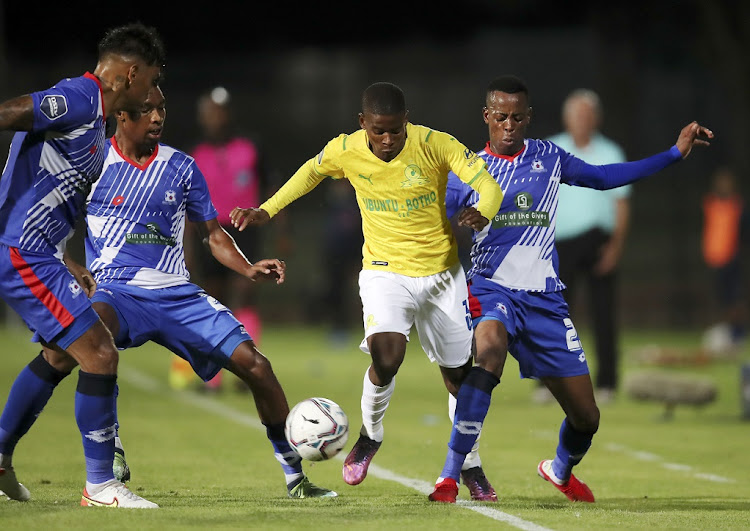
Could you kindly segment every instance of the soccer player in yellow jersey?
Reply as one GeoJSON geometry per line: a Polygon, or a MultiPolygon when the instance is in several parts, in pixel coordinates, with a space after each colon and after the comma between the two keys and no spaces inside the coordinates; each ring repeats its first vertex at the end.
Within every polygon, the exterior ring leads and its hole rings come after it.
{"type": "MultiPolygon", "coordinates": [[[[342,134],[330,141],[318,155],[305,163],[278,192],[256,209],[235,208],[231,213],[234,226],[242,230],[250,224],[263,224],[290,203],[312,190],[325,178],[348,179],[354,188],[361,213],[364,238],[363,265],[359,280],[366,336],[359,347],[371,356],[372,362],[364,377],[362,400],[363,425],[358,440],[345,461],[342,473],[347,484],[356,485],[364,480],[371,460],[383,441],[383,417],[395,387],[395,376],[404,359],[411,326],[416,326],[421,345],[430,360],[439,364],[446,387],[454,396],[471,367],[472,322],[464,273],[458,259],[457,245],[446,213],[445,200],[448,173],[452,171],[480,195],[474,208],[481,214],[471,228],[480,231],[497,212],[503,196],[501,188],[486,170],[484,161],[459,141],[445,133],[409,123],[404,95],[400,88],[390,83],[379,82],[364,90],[359,121],[361,129],[351,134],[342,134]]],[[[465,479],[474,499],[496,500],[496,495],[483,473],[478,453],[466,459],[465,479]]]]}

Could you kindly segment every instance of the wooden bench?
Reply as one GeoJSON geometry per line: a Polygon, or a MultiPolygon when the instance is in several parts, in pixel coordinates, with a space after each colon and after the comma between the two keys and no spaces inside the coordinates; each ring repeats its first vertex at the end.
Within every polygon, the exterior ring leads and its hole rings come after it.
{"type": "Polygon", "coordinates": [[[663,420],[671,420],[674,416],[674,411],[677,405],[687,405],[697,407],[704,406],[714,401],[718,394],[717,385],[710,379],[699,375],[661,371],[640,371],[626,376],[623,386],[628,396],[638,401],[650,401],[664,404],[665,408],[663,420]]]}

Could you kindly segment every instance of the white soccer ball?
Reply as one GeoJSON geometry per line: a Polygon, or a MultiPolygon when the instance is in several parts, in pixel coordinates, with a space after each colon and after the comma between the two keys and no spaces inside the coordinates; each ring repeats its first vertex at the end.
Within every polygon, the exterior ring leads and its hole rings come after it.
{"type": "Polygon", "coordinates": [[[290,445],[302,458],[312,461],[320,461],[332,458],[342,450],[348,439],[348,418],[342,408],[334,402],[326,398],[314,397],[301,401],[292,408],[286,420],[285,427],[285,435],[290,445]]]}

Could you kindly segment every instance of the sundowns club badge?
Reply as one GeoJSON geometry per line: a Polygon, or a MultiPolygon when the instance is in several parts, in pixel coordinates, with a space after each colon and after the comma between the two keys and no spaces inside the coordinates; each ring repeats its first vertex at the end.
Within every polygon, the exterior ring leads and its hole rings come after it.
{"type": "Polygon", "coordinates": [[[409,188],[415,186],[421,186],[426,184],[430,182],[429,178],[422,175],[422,171],[420,167],[415,164],[409,164],[404,171],[405,180],[401,182],[401,188],[409,188]]]}

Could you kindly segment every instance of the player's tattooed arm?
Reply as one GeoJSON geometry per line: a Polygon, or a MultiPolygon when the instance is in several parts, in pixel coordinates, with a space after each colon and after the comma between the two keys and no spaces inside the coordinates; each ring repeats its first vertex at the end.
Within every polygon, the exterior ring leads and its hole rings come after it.
{"type": "Polygon", "coordinates": [[[30,131],[33,126],[33,101],[31,95],[24,95],[6,101],[0,104],[0,130],[9,131],[30,131]]]}

